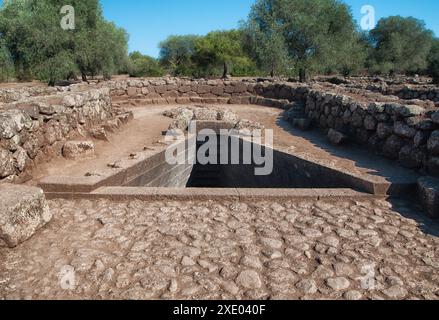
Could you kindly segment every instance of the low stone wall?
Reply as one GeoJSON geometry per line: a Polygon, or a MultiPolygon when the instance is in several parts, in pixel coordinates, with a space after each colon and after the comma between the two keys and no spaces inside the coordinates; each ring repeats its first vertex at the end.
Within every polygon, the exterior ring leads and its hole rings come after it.
{"type": "Polygon", "coordinates": [[[361,89],[380,93],[384,95],[396,96],[401,99],[408,100],[426,100],[434,102],[437,106],[439,103],[439,87],[432,85],[388,85],[384,82],[372,83],[360,83],[353,82],[346,84],[346,87],[353,88],[361,89]]]}
{"type": "Polygon", "coordinates": [[[343,134],[348,138],[371,148],[392,159],[399,160],[400,164],[406,167],[414,169],[423,169],[435,175],[439,175],[439,113],[428,112],[424,109],[416,105],[403,105],[395,103],[383,103],[375,102],[371,103],[357,102],[349,97],[332,93],[315,90],[311,90],[308,96],[305,112],[315,125],[324,129],[333,129],[343,134]]]}
{"type": "Polygon", "coordinates": [[[439,88],[436,86],[417,86],[415,87],[405,86],[401,88],[399,87],[389,87],[386,91],[387,94],[395,95],[402,99],[411,100],[411,99],[430,100],[434,102],[439,103],[439,88]]]}
{"type": "Polygon", "coordinates": [[[76,134],[84,134],[87,129],[113,117],[115,112],[112,107],[109,88],[100,89],[92,89],[85,92],[68,92],[50,96],[34,97],[27,99],[21,99],[17,102],[6,104],[0,110],[0,182],[19,182],[26,177],[27,171],[48,158],[61,154],[63,145],[65,141],[76,134]]]}
{"type": "MultiPolygon", "coordinates": [[[[382,102],[376,102],[377,98],[372,99],[365,93],[360,102],[341,87],[330,88],[317,84],[305,85],[296,83],[259,81],[255,79],[233,80],[188,80],[172,78],[168,79],[132,79],[105,83],[110,89],[112,97],[116,101],[144,104],[184,104],[195,103],[252,104],[289,109],[294,101],[306,104],[305,115],[312,120],[313,125],[326,130],[333,129],[345,135],[348,140],[355,141],[372,149],[391,159],[398,160],[402,166],[413,169],[421,169],[433,175],[439,175],[439,114],[417,105],[407,105],[389,101],[399,101],[382,96],[382,102]]],[[[413,91],[405,91],[404,99],[415,99],[432,98],[432,94],[421,93],[412,95],[413,91]]],[[[435,90],[434,97],[439,89],[433,86],[424,86],[435,90]]]]}
{"type": "Polygon", "coordinates": [[[282,83],[260,83],[253,79],[237,80],[190,80],[172,78],[168,79],[138,79],[118,81],[112,81],[102,84],[109,87],[114,101],[119,102],[125,102],[130,101],[142,104],[179,104],[202,103],[213,104],[217,103],[226,104],[255,104],[280,108],[284,108],[293,100],[305,100],[309,89],[306,85],[293,84],[285,85],[282,83]]]}
{"type": "MultiPolygon", "coordinates": [[[[421,101],[412,101],[417,105],[405,105],[409,102],[378,94],[371,95],[369,90],[358,89],[356,93],[344,86],[330,86],[320,83],[305,84],[259,79],[197,80],[174,78],[161,78],[137,79],[121,79],[94,84],[98,89],[90,90],[90,86],[76,85],[66,88],[48,88],[49,92],[59,92],[50,96],[41,96],[45,89],[33,89],[28,93],[17,94],[14,102],[0,105],[0,179],[14,180],[29,168],[51,154],[60,154],[63,141],[73,132],[80,132],[111,117],[119,105],[178,104],[253,104],[289,110],[297,102],[306,106],[303,111],[303,115],[312,121],[313,126],[328,131],[332,129],[344,135],[347,140],[356,141],[392,159],[398,160],[405,167],[416,169],[435,175],[439,175],[439,113],[421,101]]],[[[419,94],[405,98],[431,99],[433,94],[419,94]]],[[[415,88],[428,88],[436,96],[438,88],[428,85],[422,86],[416,85],[415,88]]]]}
{"type": "Polygon", "coordinates": [[[9,103],[23,100],[34,97],[52,95],[68,90],[68,87],[57,87],[35,86],[25,86],[27,87],[13,88],[0,88],[0,103],[9,103]]]}

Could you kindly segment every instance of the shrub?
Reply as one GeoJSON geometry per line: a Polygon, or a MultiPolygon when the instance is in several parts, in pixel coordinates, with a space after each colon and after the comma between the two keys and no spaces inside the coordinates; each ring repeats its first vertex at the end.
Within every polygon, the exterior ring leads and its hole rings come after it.
{"type": "Polygon", "coordinates": [[[130,53],[128,70],[131,77],[156,77],[163,76],[164,72],[157,60],[151,57],[142,54],[138,52],[133,52],[131,55],[130,53]]]}

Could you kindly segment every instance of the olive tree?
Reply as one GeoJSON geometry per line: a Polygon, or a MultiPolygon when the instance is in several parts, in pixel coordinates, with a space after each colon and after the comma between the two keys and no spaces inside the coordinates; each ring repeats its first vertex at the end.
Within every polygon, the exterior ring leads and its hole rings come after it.
{"type": "Polygon", "coordinates": [[[433,36],[432,31],[426,29],[424,22],[411,17],[406,18],[398,16],[393,16],[380,20],[375,28],[370,32],[372,43],[375,49],[373,55],[374,71],[381,73],[414,73],[427,69],[427,58],[431,48],[433,36]]]}
{"type": "MultiPolygon", "coordinates": [[[[351,46],[345,44],[355,40],[356,27],[349,7],[340,1],[334,0],[257,0],[251,9],[248,24],[257,30],[261,30],[263,35],[268,39],[274,37],[282,40],[289,60],[294,61],[295,66],[299,73],[300,81],[306,81],[309,72],[318,72],[324,70],[328,61],[331,62],[335,55],[339,57],[349,57],[351,46]]],[[[261,41],[262,51],[264,51],[264,42],[261,41]]]]}

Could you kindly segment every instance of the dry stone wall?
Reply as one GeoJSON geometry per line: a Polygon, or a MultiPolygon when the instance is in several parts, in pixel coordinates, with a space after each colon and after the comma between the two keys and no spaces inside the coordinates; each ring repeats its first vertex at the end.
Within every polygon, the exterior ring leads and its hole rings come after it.
{"type": "MultiPolygon", "coordinates": [[[[119,111],[118,106],[125,105],[218,103],[223,104],[253,104],[290,110],[294,108],[294,112],[290,112],[292,122],[306,122],[306,128],[317,127],[342,138],[336,141],[355,141],[399,162],[402,166],[420,170],[433,175],[439,175],[439,113],[434,108],[426,108],[422,101],[413,100],[413,105],[397,98],[389,99],[389,96],[377,94],[371,99],[370,90],[360,89],[365,93],[360,97],[344,86],[329,86],[321,83],[305,84],[259,79],[201,80],[170,78],[137,79],[121,79],[89,85],[75,85],[70,87],[46,88],[23,88],[16,91],[9,89],[0,89],[0,181],[13,181],[22,176],[26,169],[35,165],[52,154],[61,154],[63,143],[72,133],[81,132],[114,116],[119,111]],[[300,113],[300,119],[294,119],[300,113]]],[[[414,86],[418,88],[424,87],[434,93],[423,93],[403,98],[434,99],[437,95],[437,86],[414,86]]]]}
{"type": "Polygon", "coordinates": [[[415,169],[423,169],[435,175],[439,175],[439,112],[428,111],[417,105],[404,105],[396,103],[364,102],[358,102],[347,96],[316,90],[310,90],[306,105],[306,113],[316,126],[328,130],[332,129],[345,135],[348,139],[358,142],[375,150],[387,157],[396,160],[405,167],[415,169]]]}
{"type": "Polygon", "coordinates": [[[432,85],[398,85],[388,84],[384,82],[376,82],[372,83],[362,82],[357,82],[356,81],[345,84],[346,87],[351,88],[355,88],[362,89],[374,92],[378,92],[385,95],[395,96],[405,100],[428,100],[434,102],[437,106],[439,103],[439,87],[432,85]]]}
{"type": "Polygon", "coordinates": [[[151,80],[145,79],[141,79],[117,81],[111,81],[102,85],[110,87],[112,98],[116,101],[123,102],[130,101],[145,104],[179,104],[202,103],[212,104],[216,103],[227,104],[255,104],[274,107],[285,108],[292,100],[305,99],[308,91],[308,86],[289,84],[291,85],[287,86],[275,83],[262,83],[252,79],[238,80],[188,80],[172,78],[170,79],[157,79],[151,80]]]}
{"type": "Polygon", "coordinates": [[[10,103],[23,100],[34,97],[52,95],[67,91],[69,87],[57,87],[35,86],[25,86],[27,87],[11,88],[0,88],[0,103],[10,103]]]}
{"type": "MultiPolygon", "coordinates": [[[[372,102],[366,93],[363,97],[364,101],[358,102],[358,98],[349,95],[348,90],[343,93],[343,87],[328,88],[319,84],[304,85],[296,83],[263,81],[255,79],[235,80],[188,80],[172,78],[168,79],[137,79],[109,82],[104,84],[110,87],[111,93],[115,101],[145,104],[181,104],[198,103],[253,104],[287,109],[296,107],[293,102],[304,103],[304,113],[312,123],[313,127],[318,127],[334,134],[338,133],[344,138],[339,141],[355,141],[376,151],[384,156],[398,161],[403,166],[413,169],[419,169],[434,175],[439,175],[439,113],[415,104],[408,105],[406,101],[390,102],[388,97],[382,96],[382,102],[377,102],[376,96],[372,102]]],[[[404,99],[435,99],[438,88],[433,86],[425,86],[431,93],[412,94],[416,91],[404,91],[404,99]]],[[[390,100],[398,101],[398,97],[390,100]]]]}
{"type": "Polygon", "coordinates": [[[37,96],[21,95],[16,102],[3,104],[0,110],[0,182],[18,182],[28,178],[28,169],[32,169],[39,163],[53,156],[61,155],[63,145],[69,137],[79,134],[83,134],[91,127],[113,117],[116,112],[112,106],[109,88],[101,88],[88,90],[84,92],[68,92],[47,96],[37,96]]]}

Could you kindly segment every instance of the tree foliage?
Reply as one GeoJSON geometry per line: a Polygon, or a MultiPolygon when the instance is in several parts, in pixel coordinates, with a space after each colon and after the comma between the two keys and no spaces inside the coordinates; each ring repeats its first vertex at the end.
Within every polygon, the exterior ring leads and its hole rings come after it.
{"type": "Polygon", "coordinates": [[[143,55],[139,52],[135,51],[136,52],[131,53],[129,57],[129,61],[128,66],[129,75],[133,77],[152,77],[163,76],[164,72],[157,60],[149,56],[143,55]]]}
{"type": "Polygon", "coordinates": [[[176,76],[188,76],[193,74],[195,67],[192,58],[195,52],[195,43],[201,37],[194,35],[185,35],[181,36],[170,36],[165,40],[159,44],[160,52],[160,60],[163,66],[171,70],[171,73],[176,76]]]}
{"type": "Polygon", "coordinates": [[[284,75],[291,73],[292,69],[293,61],[289,58],[287,46],[284,38],[278,27],[269,15],[265,13],[264,18],[267,24],[258,24],[255,18],[252,17],[241,26],[244,36],[244,48],[249,55],[256,63],[258,68],[265,73],[269,73],[271,76],[283,74],[284,75]]]}
{"type": "Polygon", "coordinates": [[[375,49],[373,53],[374,71],[378,71],[382,73],[416,73],[426,69],[427,65],[427,57],[430,51],[432,43],[433,35],[431,31],[426,29],[424,22],[411,17],[405,18],[398,16],[393,16],[380,20],[375,28],[370,33],[372,43],[375,49]]]}
{"type": "Polygon", "coordinates": [[[128,36],[126,31],[105,20],[99,0],[71,0],[67,3],[75,8],[75,29],[63,30],[60,25],[63,14],[59,11],[66,4],[65,0],[4,0],[0,10],[0,81],[7,81],[15,77],[20,80],[41,79],[53,85],[60,80],[80,77],[84,80],[102,75],[108,79],[114,74],[124,72],[134,76],[160,76],[166,73],[176,76],[211,77],[270,75],[298,76],[302,82],[311,74],[341,74],[345,76],[363,71],[382,74],[395,73],[420,73],[432,75],[435,81],[439,83],[439,40],[434,39],[432,31],[426,29],[424,22],[414,18],[390,17],[381,19],[372,32],[360,32],[353,18],[349,7],[342,0],[255,0],[247,20],[242,22],[238,30],[214,31],[204,36],[190,35],[173,35],[159,44],[160,55],[158,60],[135,51],[128,57],[128,36]]]}
{"type": "MultiPolygon", "coordinates": [[[[294,61],[295,67],[298,71],[301,81],[305,80],[308,72],[325,72],[328,67],[339,67],[339,63],[353,51],[357,50],[358,39],[356,33],[355,25],[349,7],[337,0],[257,0],[251,10],[248,25],[267,40],[261,42],[261,52],[266,52],[267,43],[270,43],[270,39],[276,39],[276,43],[285,44],[284,52],[286,52],[290,61],[294,61]]],[[[269,55],[276,55],[275,51],[268,49],[269,55]]],[[[351,66],[345,66],[346,69],[351,66]]]]}
{"type": "Polygon", "coordinates": [[[8,48],[7,48],[3,39],[0,39],[0,81],[4,82],[9,80],[14,77],[15,74],[14,69],[14,65],[13,60],[8,48]]]}
{"type": "Polygon", "coordinates": [[[433,81],[435,84],[439,84],[439,39],[434,39],[428,58],[428,73],[433,77],[433,81]]]}
{"type": "Polygon", "coordinates": [[[85,81],[88,76],[94,76],[102,74],[107,78],[117,72],[127,64],[127,45],[128,37],[125,31],[106,21],[103,17],[99,0],[73,0],[68,3],[75,8],[75,30],[65,30],[61,27],[60,23],[63,16],[60,11],[65,4],[63,0],[9,0],[4,2],[0,12],[0,33],[3,37],[7,48],[12,58],[18,80],[25,80],[36,78],[47,81],[52,85],[57,81],[66,79],[79,73],[85,81]]]}
{"type": "Polygon", "coordinates": [[[218,31],[212,32],[198,39],[195,44],[195,52],[191,60],[197,65],[199,74],[206,76],[221,75],[226,78],[231,70],[231,75],[240,76],[245,74],[249,75],[254,72],[255,68],[254,64],[250,58],[245,52],[243,46],[243,35],[241,31],[237,30],[231,30],[229,31],[218,31]]]}

